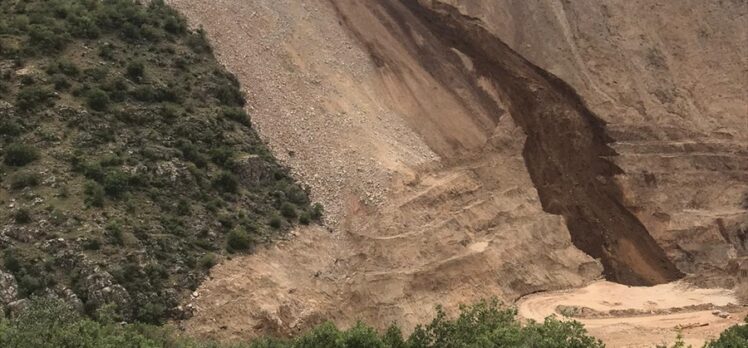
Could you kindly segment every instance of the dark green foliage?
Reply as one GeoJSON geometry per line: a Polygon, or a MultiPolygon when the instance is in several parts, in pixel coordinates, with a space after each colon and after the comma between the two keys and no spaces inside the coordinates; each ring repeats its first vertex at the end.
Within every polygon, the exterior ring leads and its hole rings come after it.
{"type": "Polygon", "coordinates": [[[70,77],[74,77],[80,74],[80,69],[72,62],[66,59],[61,59],[55,61],[46,68],[47,74],[52,75],[59,73],[63,74],[70,77]]]}
{"type": "Polygon", "coordinates": [[[727,348],[748,347],[748,317],[746,317],[743,324],[734,325],[721,333],[718,339],[708,342],[705,347],[712,348],[727,348]]]}
{"type": "Polygon", "coordinates": [[[38,150],[32,146],[18,143],[13,143],[15,144],[11,144],[6,148],[4,158],[4,163],[11,166],[24,166],[38,159],[39,159],[40,155],[38,150]]]}
{"type": "Polygon", "coordinates": [[[252,241],[245,229],[239,228],[235,228],[228,233],[227,240],[227,248],[231,251],[241,251],[248,250],[252,245],[252,241]]]}
{"type": "MultiPolygon", "coordinates": [[[[251,250],[258,241],[264,241],[292,225],[277,215],[284,202],[294,206],[295,215],[312,212],[306,193],[295,184],[285,169],[277,163],[252,128],[242,107],[245,103],[237,78],[222,69],[213,56],[204,31],[191,31],[181,16],[159,0],[21,0],[0,2],[0,67],[0,98],[16,105],[14,109],[0,111],[0,160],[5,197],[27,204],[32,194],[43,199],[50,209],[33,209],[33,221],[49,221],[32,241],[13,240],[20,268],[12,273],[23,283],[22,294],[43,294],[58,283],[71,288],[84,303],[88,314],[94,314],[96,306],[79,283],[88,267],[78,260],[81,253],[114,277],[115,284],[123,286],[131,296],[128,307],[115,309],[121,320],[159,323],[167,319],[184,296],[202,280],[210,266],[228,250],[251,250]],[[240,160],[256,154],[257,169],[264,171],[247,185],[237,177],[245,177],[247,168],[238,165],[240,160]],[[55,254],[69,255],[70,270],[62,273],[55,254]],[[58,181],[42,187],[33,172],[42,172],[58,181]],[[40,241],[66,239],[61,247],[40,248],[40,241]],[[18,166],[33,163],[22,172],[6,165],[18,166]],[[97,227],[103,222],[108,225],[103,231],[97,227]],[[205,226],[221,226],[214,232],[205,226]]],[[[6,223],[14,224],[15,210],[8,209],[6,223]]]]}
{"type": "Polygon", "coordinates": [[[20,189],[28,187],[32,187],[39,184],[39,176],[35,173],[23,172],[19,172],[10,177],[10,187],[13,189],[20,189]]]}
{"type": "Polygon", "coordinates": [[[223,116],[242,125],[249,126],[251,125],[250,118],[242,108],[234,107],[224,107],[223,110],[223,116]]]}
{"type": "Polygon", "coordinates": [[[280,217],[276,215],[274,216],[272,216],[269,221],[269,226],[275,229],[277,229],[281,228],[282,224],[282,221],[280,217]]]}
{"type": "Polygon", "coordinates": [[[104,189],[101,185],[96,182],[91,181],[86,183],[84,192],[86,196],[85,201],[87,205],[95,207],[103,207],[104,203],[104,197],[105,193],[104,189]]]}
{"type": "Polygon", "coordinates": [[[315,203],[312,207],[311,218],[315,220],[320,220],[322,217],[324,210],[324,209],[321,203],[315,203]]]}
{"type": "Polygon", "coordinates": [[[214,266],[217,262],[216,255],[212,253],[208,253],[202,256],[201,256],[198,262],[201,267],[207,269],[208,269],[214,266]]]}
{"type": "Polygon", "coordinates": [[[32,218],[30,210],[26,208],[20,208],[14,212],[14,221],[18,224],[26,224],[31,222],[32,218]]]}
{"type": "Polygon", "coordinates": [[[100,89],[96,88],[89,91],[86,98],[87,105],[92,109],[96,111],[104,111],[108,108],[110,101],[108,94],[100,89]]]}
{"type": "Polygon", "coordinates": [[[53,92],[48,89],[43,87],[39,87],[35,85],[33,85],[22,88],[19,92],[16,98],[16,107],[21,111],[30,111],[37,108],[50,105],[54,97],[53,92]]]}
{"type": "Polygon", "coordinates": [[[131,185],[132,179],[130,175],[120,170],[115,169],[107,172],[103,179],[103,188],[106,194],[112,197],[118,197],[129,190],[131,185]]]}
{"type": "Polygon", "coordinates": [[[288,202],[284,202],[281,206],[280,210],[282,215],[286,218],[290,220],[295,219],[297,216],[296,207],[292,204],[288,202]]]}
{"type": "Polygon", "coordinates": [[[311,220],[311,216],[308,212],[304,212],[300,214],[299,219],[299,223],[306,225],[310,224],[311,220]]]}
{"type": "Polygon", "coordinates": [[[213,181],[213,186],[218,189],[224,192],[231,193],[237,193],[239,185],[237,178],[232,174],[228,172],[221,172],[213,181]]]}
{"type": "Polygon", "coordinates": [[[54,74],[50,79],[55,89],[55,90],[60,91],[66,90],[70,88],[72,86],[68,77],[62,74],[54,74]]]}
{"type": "Polygon", "coordinates": [[[145,74],[145,65],[140,61],[132,61],[127,65],[125,75],[131,80],[136,82],[140,82],[144,78],[145,74]]]}
{"type": "MultiPolygon", "coordinates": [[[[0,320],[0,346],[25,348],[30,347],[48,348],[57,347],[130,347],[149,348],[153,347],[274,348],[449,348],[453,347],[478,348],[520,347],[535,348],[591,348],[604,347],[600,341],[589,336],[579,323],[571,321],[567,322],[549,318],[543,323],[530,323],[523,327],[516,318],[513,310],[501,308],[496,302],[482,302],[469,307],[463,307],[458,318],[449,321],[441,310],[432,322],[425,326],[420,326],[407,338],[403,337],[400,330],[394,325],[382,334],[361,322],[346,330],[341,330],[331,323],[324,323],[293,339],[260,338],[250,342],[235,342],[231,344],[207,341],[197,342],[178,336],[168,329],[141,324],[120,324],[115,321],[116,316],[108,307],[96,312],[97,321],[83,317],[66,304],[56,299],[35,297],[27,308],[11,320],[0,320]]],[[[142,314],[154,317],[162,316],[163,305],[159,303],[146,303],[142,314]]],[[[739,345],[723,345],[714,347],[744,347],[741,341],[733,341],[739,345]]]]}
{"type": "Polygon", "coordinates": [[[23,128],[17,121],[13,120],[0,120],[0,136],[5,136],[14,137],[19,135],[23,133],[23,128]]]}

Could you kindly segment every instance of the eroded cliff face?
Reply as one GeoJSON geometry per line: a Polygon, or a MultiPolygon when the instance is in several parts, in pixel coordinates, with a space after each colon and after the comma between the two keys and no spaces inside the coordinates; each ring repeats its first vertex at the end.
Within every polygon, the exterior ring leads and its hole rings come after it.
{"type": "Polygon", "coordinates": [[[618,155],[610,158],[622,171],[615,178],[623,192],[623,203],[642,223],[679,269],[701,284],[732,286],[732,277],[744,266],[748,220],[745,201],[748,193],[748,39],[748,3],[741,1],[704,2],[700,1],[460,1],[439,1],[456,6],[462,14],[480,19],[481,25],[530,61],[566,81],[582,98],[592,111],[603,120],[613,148],[618,155]]]}
{"type": "MultiPolygon", "coordinates": [[[[454,310],[458,304],[493,296],[509,301],[540,291],[578,287],[602,276],[627,284],[661,284],[690,272],[710,281],[729,283],[745,244],[743,192],[747,191],[745,120],[735,99],[741,96],[729,72],[740,75],[740,56],[710,83],[727,97],[692,101],[696,80],[677,75],[696,66],[678,67],[668,54],[641,50],[642,57],[625,50],[628,44],[593,46],[612,37],[631,37],[638,24],[618,18],[634,8],[617,1],[609,1],[607,18],[617,25],[595,41],[578,34],[607,24],[589,24],[583,14],[599,14],[601,5],[588,4],[590,9],[558,1],[272,0],[171,0],[196,25],[204,25],[221,61],[236,73],[248,93],[253,122],[265,140],[328,209],[328,231],[316,227],[298,231],[291,240],[217,267],[194,301],[198,313],[184,325],[193,333],[234,339],[270,331],[287,335],[327,318],[345,326],[361,319],[382,327],[395,320],[408,329],[432,316],[435,303],[454,310]],[[620,67],[636,60],[670,67],[652,80],[677,86],[649,96],[650,84],[635,75],[641,66],[620,67]],[[673,94],[671,113],[651,99],[673,94]],[[623,80],[634,88],[617,91],[623,80]]],[[[714,35],[726,35],[720,30],[734,24],[710,27],[714,35]]]]}

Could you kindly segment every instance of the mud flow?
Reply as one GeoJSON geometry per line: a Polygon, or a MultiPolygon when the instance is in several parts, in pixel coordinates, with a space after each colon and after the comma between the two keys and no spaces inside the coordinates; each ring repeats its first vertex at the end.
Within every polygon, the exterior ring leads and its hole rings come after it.
{"type": "MultiPolygon", "coordinates": [[[[530,63],[476,23],[475,19],[463,15],[448,5],[435,3],[433,9],[422,6],[415,0],[401,2],[442,45],[420,46],[427,50],[442,50],[443,52],[422,52],[419,57],[442,56],[449,55],[449,50],[455,49],[470,59],[473,69],[467,73],[475,79],[486,79],[498,93],[500,102],[508,108],[509,114],[524,131],[527,137],[523,152],[526,165],[546,212],[563,216],[571,233],[572,240],[577,247],[603,263],[605,277],[609,280],[630,285],[650,285],[668,282],[682,277],[682,273],[675,267],[641,222],[623,206],[621,192],[613,177],[621,171],[608,159],[617,154],[607,145],[611,141],[605,133],[605,124],[589,110],[575,91],[562,80],[530,63]]],[[[433,76],[449,78],[440,73],[440,67],[424,61],[424,66],[434,68],[433,76]]],[[[393,2],[384,7],[396,13],[398,5],[393,2]]],[[[412,22],[400,21],[402,26],[413,26],[412,22]]]]}

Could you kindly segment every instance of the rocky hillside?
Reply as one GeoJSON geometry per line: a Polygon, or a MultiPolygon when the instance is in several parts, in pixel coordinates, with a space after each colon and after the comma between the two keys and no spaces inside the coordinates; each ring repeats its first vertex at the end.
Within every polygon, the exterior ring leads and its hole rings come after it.
{"type": "Polygon", "coordinates": [[[96,1],[82,0],[0,2],[0,250],[0,308],[14,312],[31,296],[56,296],[91,314],[111,303],[121,319],[155,322],[191,314],[189,309],[179,306],[180,300],[196,288],[211,266],[234,253],[250,251],[297,223],[307,224],[321,216],[321,206],[310,207],[306,192],[289,177],[286,169],[278,165],[256,134],[244,109],[246,102],[237,79],[218,64],[202,30],[190,30],[181,16],[158,0],[144,5],[128,0],[96,1]]]}

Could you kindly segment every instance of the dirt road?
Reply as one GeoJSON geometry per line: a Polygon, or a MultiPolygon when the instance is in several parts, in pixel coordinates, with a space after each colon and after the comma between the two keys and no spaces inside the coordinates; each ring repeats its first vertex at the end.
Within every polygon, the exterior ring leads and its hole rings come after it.
{"type": "Polygon", "coordinates": [[[723,289],[700,289],[692,288],[679,281],[650,287],[632,287],[604,281],[597,281],[583,288],[563,291],[549,292],[526,296],[518,302],[519,315],[523,318],[539,321],[552,314],[560,315],[560,310],[570,311],[575,308],[579,313],[573,315],[574,319],[582,322],[591,334],[602,339],[609,347],[652,347],[653,343],[673,343],[680,327],[686,343],[699,348],[707,339],[716,337],[726,328],[742,321],[748,311],[744,308],[730,305],[737,303],[732,291],[723,289]],[[712,313],[719,310],[730,317],[724,318],[712,313]]]}

